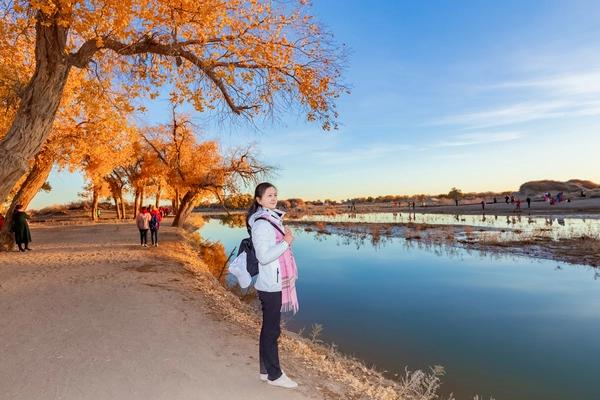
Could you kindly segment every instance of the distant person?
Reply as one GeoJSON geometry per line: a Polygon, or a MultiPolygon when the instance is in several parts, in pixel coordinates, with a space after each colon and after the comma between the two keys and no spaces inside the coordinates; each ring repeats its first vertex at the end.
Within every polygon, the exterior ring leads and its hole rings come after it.
{"type": "Polygon", "coordinates": [[[23,205],[17,205],[16,210],[14,214],[12,223],[11,232],[14,232],[15,238],[15,242],[21,252],[25,252],[27,250],[33,250],[29,247],[29,243],[32,241],[29,226],[27,221],[30,217],[24,210],[23,205]]]}
{"type": "Polygon", "coordinates": [[[521,200],[517,198],[515,201],[514,199],[515,203],[515,209],[519,211],[521,210],[521,200]]]}
{"type": "Polygon", "coordinates": [[[586,194],[584,190],[581,190],[580,196],[582,197],[586,197],[586,194]]]}
{"type": "Polygon", "coordinates": [[[162,220],[162,216],[155,206],[152,206],[150,214],[151,216],[149,223],[149,227],[151,235],[151,242],[152,246],[157,247],[158,245],[158,231],[162,220]]]}
{"type": "Polygon", "coordinates": [[[455,205],[458,206],[459,204],[459,202],[458,198],[455,198],[455,205]]]}
{"type": "Polygon", "coordinates": [[[527,205],[529,210],[531,207],[531,198],[528,196],[526,199],[527,205]]]}
{"type": "Polygon", "coordinates": [[[259,340],[259,356],[260,380],[267,381],[268,384],[285,388],[294,388],[299,386],[282,371],[279,358],[278,341],[281,331],[281,313],[288,311],[295,313],[298,309],[298,302],[295,285],[298,274],[296,264],[291,249],[291,245],[294,239],[292,232],[283,226],[283,213],[276,209],[277,203],[277,190],[271,183],[263,182],[255,188],[254,199],[253,203],[247,214],[246,225],[251,235],[253,245],[259,264],[258,276],[255,285],[262,308],[262,323],[259,340]]]}
{"type": "Polygon", "coordinates": [[[509,204],[510,197],[507,195],[505,197],[505,203],[508,204],[509,204]]]}
{"type": "Polygon", "coordinates": [[[482,210],[485,210],[485,201],[483,200],[482,199],[481,204],[482,210]]]}
{"type": "Polygon", "coordinates": [[[497,199],[495,196],[493,199],[493,203],[496,204],[497,203],[497,199]]]}
{"type": "Polygon", "coordinates": [[[147,233],[148,233],[151,216],[146,207],[142,207],[142,208],[136,219],[136,223],[140,233],[140,238],[141,246],[147,247],[147,233]]]}
{"type": "Polygon", "coordinates": [[[515,200],[515,198],[512,194],[510,197],[510,203],[513,204],[514,204],[515,200]]]}

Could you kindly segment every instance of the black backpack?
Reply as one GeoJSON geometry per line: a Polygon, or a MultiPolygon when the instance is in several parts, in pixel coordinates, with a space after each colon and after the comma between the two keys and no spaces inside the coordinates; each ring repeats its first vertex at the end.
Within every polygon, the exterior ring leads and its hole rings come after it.
{"type": "MultiPolygon", "coordinates": [[[[246,252],[246,268],[249,274],[253,277],[257,275],[259,271],[258,265],[259,263],[256,257],[255,252],[252,241],[251,232],[250,228],[248,230],[250,237],[243,239],[240,243],[237,254],[239,256],[242,252],[246,252]]],[[[255,221],[261,220],[265,220],[269,222],[272,226],[282,234],[285,235],[285,233],[275,224],[266,218],[258,217],[255,221]]]]}
{"type": "Polygon", "coordinates": [[[157,229],[159,223],[157,214],[153,213],[152,215],[151,213],[151,218],[149,224],[150,229],[155,230],[157,229]]]}

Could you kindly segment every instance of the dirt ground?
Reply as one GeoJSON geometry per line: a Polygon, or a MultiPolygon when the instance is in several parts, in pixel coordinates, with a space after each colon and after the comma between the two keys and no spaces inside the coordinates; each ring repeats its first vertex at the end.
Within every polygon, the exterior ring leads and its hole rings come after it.
{"type": "Polygon", "coordinates": [[[293,391],[270,386],[258,380],[257,337],[239,326],[218,317],[195,285],[194,275],[168,256],[181,237],[177,230],[166,226],[161,229],[161,245],[157,248],[143,248],[138,245],[138,233],[133,223],[98,224],[55,226],[33,225],[33,251],[0,253],[0,391],[0,398],[8,400],[55,399],[91,400],[138,399],[317,399],[325,397],[316,388],[310,373],[304,375],[302,366],[287,360],[284,353],[282,365],[301,386],[293,391]]]}

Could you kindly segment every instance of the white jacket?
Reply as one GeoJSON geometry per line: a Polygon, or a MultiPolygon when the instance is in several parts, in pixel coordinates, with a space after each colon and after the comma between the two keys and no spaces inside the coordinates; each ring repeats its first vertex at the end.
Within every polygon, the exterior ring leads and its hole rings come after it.
{"type": "Polygon", "coordinates": [[[276,244],[276,234],[275,229],[270,222],[262,219],[256,221],[256,218],[261,214],[267,211],[283,232],[284,230],[282,219],[284,213],[278,210],[271,210],[261,207],[257,212],[250,217],[249,222],[254,250],[259,263],[259,273],[254,286],[258,291],[273,292],[282,291],[280,268],[278,259],[289,247],[288,243],[284,241],[276,244]]]}

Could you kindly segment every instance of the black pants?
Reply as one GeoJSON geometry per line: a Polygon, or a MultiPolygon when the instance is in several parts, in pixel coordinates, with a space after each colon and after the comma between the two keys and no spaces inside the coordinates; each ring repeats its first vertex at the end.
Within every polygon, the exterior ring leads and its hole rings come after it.
{"type": "Polygon", "coordinates": [[[147,244],[147,235],[148,229],[139,229],[140,233],[140,240],[142,245],[147,244]]]}
{"type": "Polygon", "coordinates": [[[158,229],[150,229],[151,236],[151,240],[152,244],[153,245],[158,243],[158,229]]]}
{"type": "Polygon", "coordinates": [[[258,291],[259,298],[262,306],[263,320],[260,334],[259,351],[260,374],[268,374],[268,380],[277,380],[282,374],[279,362],[278,349],[278,340],[281,331],[280,327],[282,298],[282,292],[268,292],[258,291]]]}

